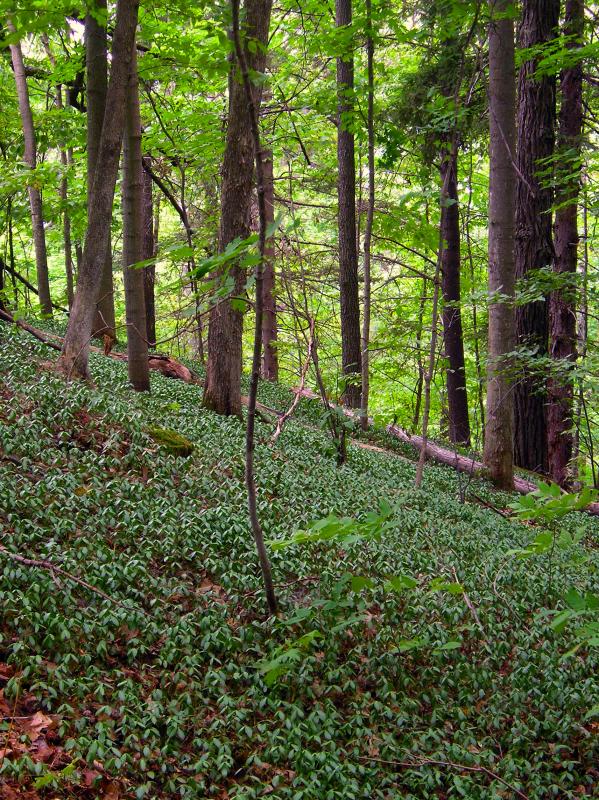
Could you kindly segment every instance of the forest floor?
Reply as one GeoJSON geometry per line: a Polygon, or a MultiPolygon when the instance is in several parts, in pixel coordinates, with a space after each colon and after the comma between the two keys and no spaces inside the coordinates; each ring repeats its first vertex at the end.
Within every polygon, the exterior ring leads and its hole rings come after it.
{"type": "MultiPolygon", "coordinates": [[[[526,560],[511,552],[534,540],[536,528],[503,515],[511,499],[446,467],[427,465],[422,491],[413,490],[415,452],[378,432],[362,447],[350,445],[348,463],[338,469],[317,402],[304,400],[273,447],[269,420],[259,421],[256,467],[260,515],[268,541],[281,542],[331,514],[359,521],[330,519],[326,530],[352,533],[271,550],[281,610],[277,619],[266,618],[258,566],[248,525],[244,481],[244,429],[238,420],[219,417],[200,408],[201,387],[152,374],[152,395],[137,395],[127,388],[125,364],[93,354],[91,364],[98,388],[64,383],[52,368],[56,354],[23,332],[2,325],[0,337],[0,798],[216,798],[220,800],[391,800],[395,798],[575,798],[599,796],[599,649],[582,647],[569,656],[576,632],[552,633],[545,610],[560,608],[567,590],[597,589],[599,520],[579,513],[565,518],[562,530],[580,533],[580,544],[526,560]],[[188,458],[172,456],[151,437],[152,426],[174,429],[195,444],[188,458]]],[[[261,385],[260,401],[282,412],[291,396],[282,386],[261,385]]]]}

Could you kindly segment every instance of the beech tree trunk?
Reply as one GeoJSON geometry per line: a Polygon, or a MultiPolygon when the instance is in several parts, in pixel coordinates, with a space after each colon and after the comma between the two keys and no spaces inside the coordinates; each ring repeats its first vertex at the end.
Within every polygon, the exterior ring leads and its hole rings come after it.
{"type": "MultiPolygon", "coordinates": [[[[350,51],[337,58],[337,80],[338,112],[337,117],[338,199],[339,272],[342,355],[342,368],[344,376],[349,380],[344,390],[343,403],[350,408],[359,408],[361,399],[361,344],[356,226],[355,189],[356,178],[353,124],[354,100],[354,61],[350,51]]],[[[336,0],[336,28],[343,28],[352,24],[352,0],[336,0]]]]}
{"type": "Polygon", "coordinates": [[[134,44],[128,88],[123,150],[123,195],[122,200],[123,222],[123,264],[127,333],[128,372],[130,383],[136,391],[149,391],[148,343],[146,337],[147,321],[145,303],[144,269],[134,265],[143,260],[145,237],[145,226],[143,196],[143,179],[141,137],[142,137],[136,51],[134,44]]]}
{"type": "Polygon", "coordinates": [[[92,327],[109,240],[110,224],[124,128],[126,99],[139,8],[137,0],[118,0],[112,51],[112,67],[106,102],[106,111],[92,188],[90,206],[94,211],[89,220],[85,241],[83,259],[78,277],[76,293],[59,364],[67,377],[89,378],[88,356],[92,327]]]}
{"type": "MultiPolygon", "coordinates": [[[[52,305],[50,293],[48,267],[41,192],[33,182],[29,182],[28,193],[31,215],[36,264],[37,279],[40,308],[43,315],[52,317],[52,305]]],[[[37,161],[37,152],[34,125],[21,47],[20,43],[10,44],[10,49],[24,139],[24,161],[31,170],[35,170],[37,161]]],[[[15,33],[15,28],[11,20],[7,20],[7,28],[11,33],[15,33]]]]}
{"type": "Polygon", "coordinates": [[[441,237],[443,241],[441,257],[443,305],[443,330],[445,355],[447,359],[446,381],[448,408],[449,436],[450,441],[457,444],[470,445],[470,434],[460,299],[460,233],[457,176],[457,149],[449,141],[441,153],[441,172],[442,194],[441,217],[441,237]]]}
{"type": "MultiPolygon", "coordinates": [[[[232,60],[229,76],[229,100],[228,123],[222,171],[221,196],[221,212],[219,234],[219,252],[223,251],[230,242],[237,238],[246,239],[251,233],[250,221],[254,168],[254,156],[250,114],[243,86],[239,79],[236,65],[232,60]]],[[[208,338],[208,354],[203,406],[220,414],[241,416],[241,384],[243,313],[227,299],[214,306],[210,312],[208,338]]],[[[250,73],[264,71],[272,0],[246,0],[242,34],[244,51],[250,73]],[[254,40],[249,47],[248,40],[254,40]]],[[[237,297],[244,292],[245,271],[238,263],[228,267],[234,283],[233,294],[237,297]]],[[[259,109],[262,91],[259,84],[253,83],[255,107],[259,109]]]]}
{"type": "MultiPolygon", "coordinates": [[[[156,239],[154,229],[154,210],[151,174],[146,169],[142,169],[143,195],[143,237],[142,260],[152,259],[156,257],[156,239]]],[[[143,268],[144,297],[146,318],[146,336],[149,347],[155,347],[156,339],[155,296],[155,264],[153,263],[143,268]]]]}
{"type": "MultiPolygon", "coordinates": [[[[521,65],[518,83],[518,118],[516,222],[515,241],[516,277],[525,280],[533,271],[551,266],[553,255],[551,224],[552,191],[549,179],[540,177],[539,172],[548,169],[546,160],[553,154],[555,118],[555,77],[551,75],[535,76],[538,58],[531,58],[521,65]]],[[[514,389],[515,421],[515,463],[520,467],[542,473],[547,473],[546,382],[544,375],[529,364],[525,364],[514,389]]],[[[555,37],[559,14],[559,0],[524,0],[519,35],[520,48],[540,47],[555,37]]],[[[544,299],[516,307],[517,344],[535,350],[538,357],[546,357],[548,342],[548,303],[544,299]]]]}
{"type": "MultiPolygon", "coordinates": [[[[565,175],[558,187],[558,208],[555,215],[554,236],[555,252],[554,271],[561,275],[575,275],[577,268],[578,227],[577,221],[581,166],[580,156],[583,119],[582,95],[583,77],[581,61],[562,71],[560,80],[561,100],[558,148],[564,157],[558,161],[565,175]]],[[[569,467],[573,452],[573,403],[574,387],[572,378],[565,372],[549,382],[549,399],[547,413],[548,462],[550,478],[566,488],[571,478],[569,467]]],[[[550,354],[567,369],[576,362],[577,355],[577,332],[574,288],[566,286],[550,295],[550,354]]],[[[572,38],[567,46],[572,49],[581,46],[584,27],[584,0],[566,0],[564,33],[572,38]]]]}
{"type": "MultiPolygon", "coordinates": [[[[277,328],[276,303],[274,291],[274,248],[273,237],[266,240],[265,247],[262,280],[263,316],[262,323],[262,344],[263,352],[261,373],[264,379],[271,381],[278,381],[277,328]]],[[[262,164],[264,184],[264,196],[267,227],[274,223],[273,155],[271,150],[262,152],[262,164]]]]}
{"type": "MultiPolygon", "coordinates": [[[[95,213],[91,200],[92,186],[97,163],[107,98],[108,74],[107,33],[105,25],[101,24],[92,13],[87,13],[85,20],[85,41],[87,84],[87,174],[88,224],[95,213]]],[[[110,220],[108,220],[108,242],[100,282],[93,328],[93,336],[109,336],[112,340],[116,339],[112,256],[110,230],[110,220]]],[[[95,0],[95,14],[105,15],[107,6],[106,0],[95,0]]]]}
{"type": "Polygon", "coordinates": [[[515,279],[514,248],[514,210],[516,178],[514,160],[516,140],[515,121],[515,53],[513,20],[505,13],[510,7],[510,0],[488,0],[491,19],[489,27],[489,115],[490,135],[489,238],[489,311],[487,398],[486,425],[484,448],[484,462],[490,477],[500,488],[509,489],[513,488],[513,403],[511,394],[512,380],[506,355],[513,350],[515,341],[514,330],[515,315],[513,303],[515,279]]]}

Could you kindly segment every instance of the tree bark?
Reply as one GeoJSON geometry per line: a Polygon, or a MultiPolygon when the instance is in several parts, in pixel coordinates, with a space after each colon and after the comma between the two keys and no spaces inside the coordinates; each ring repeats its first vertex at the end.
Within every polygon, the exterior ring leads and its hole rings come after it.
{"type": "MultiPolygon", "coordinates": [[[[157,252],[157,246],[154,228],[154,209],[151,174],[144,168],[142,172],[143,190],[143,237],[142,260],[155,259],[157,252]]],[[[156,339],[155,294],[155,262],[143,268],[144,295],[146,319],[146,336],[149,347],[155,347],[156,339]]],[[[145,156],[144,160],[149,159],[145,156]]]]}
{"type": "MultiPolygon", "coordinates": [[[[276,302],[274,291],[274,245],[272,237],[266,241],[265,248],[262,281],[263,313],[262,330],[262,345],[263,349],[262,366],[262,377],[268,381],[278,381],[277,323],[276,302]]],[[[264,196],[267,227],[274,223],[273,155],[271,150],[263,152],[262,161],[262,166],[264,174],[264,196]]]]}
{"type": "Polygon", "coordinates": [[[96,304],[109,241],[110,225],[125,119],[125,105],[139,8],[137,0],[118,0],[117,13],[112,52],[112,69],[107,94],[106,111],[92,188],[90,207],[94,209],[87,228],[83,258],[78,277],[76,293],[59,365],[68,377],[89,378],[88,353],[96,304]]]}
{"type": "MultiPolygon", "coordinates": [[[[87,84],[87,173],[88,225],[95,212],[91,200],[92,186],[99,153],[100,141],[106,105],[108,81],[107,31],[104,21],[107,8],[107,0],[95,0],[95,9],[93,14],[88,12],[85,19],[85,41],[87,84]],[[100,14],[101,22],[96,18],[100,14]]],[[[93,326],[93,335],[97,337],[107,336],[116,341],[112,253],[111,247],[110,220],[108,220],[108,240],[101,277],[93,326]]]]}
{"type": "MultiPolygon", "coordinates": [[[[46,316],[52,317],[52,306],[50,292],[48,267],[41,192],[31,180],[28,184],[28,193],[31,215],[36,264],[38,291],[41,313],[46,316]]],[[[34,125],[21,47],[20,43],[10,45],[11,56],[17,92],[19,109],[24,137],[24,161],[30,170],[35,170],[37,161],[37,152],[34,125]]],[[[16,33],[15,28],[11,20],[7,20],[7,28],[12,33],[16,33]]]]}
{"type": "MultiPolygon", "coordinates": [[[[578,226],[577,222],[581,167],[580,155],[583,120],[582,92],[583,78],[582,61],[563,70],[560,81],[561,100],[558,147],[563,156],[565,178],[557,190],[558,209],[555,214],[554,235],[555,252],[554,272],[561,275],[576,275],[577,266],[578,226]]],[[[573,454],[573,403],[574,387],[572,378],[565,372],[549,381],[547,421],[549,476],[563,487],[570,483],[569,465],[573,454]]],[[[567,370],[575,363],[577,356],[576,304],[573,285],[551,293],[549,310],[550,322],[550,354],[567,370]]],[[[566,0],[564,33],[571,38],[567,46],[571,49],[581,46],[584,29],[584,0],[566,0]]]]}
{"type": "MultiPolygon", "coordinates": [[[[236,65],[232,60],[229,76],[229,100],[228,123],[222,171],[221,196],[221,212],[219,234],[219,253],[236,238],[247,239],[251,232],[250,221],[254,168],[254,156],[250,114],[243,86],[240,80],[236,65]]],[[[212,307],[209,319],[207,370],[203,406],[220,414],[241,416],[241,388],[243,311],[233,306],[229,299],[212,307]]],[[[250,72],[264,72],[272,0],[246,0],[244,24],[242,33],[244,52],[250,72]],[[255,40],[251,47],[247,45],[250,40],[255,40]]],[[[245,283],[245,270],[237,263],[229,267],[229,274],[233,281],[233,294],[238,296],[243,292],[245,283]]],[[[257,109],[259,109],[262,91],[254,82],[252,90],[257,109]]]]}
{"type": "Polygon", "coordinates": [[[441,236],[443,241],[441,258],[443,306],[443,330],[445,355],[447,359],[446,381],[448,408],[449,438],[452,443],[470,445],[470,434],[462,325],[460,301],[460,233],[457,176],[457,149],[449,140],[441,153],[441,178],[442,188],[441,211],[441,236]]]}
{"type": "MultiPolygon", "coordinates": [[[[344,390],[343,403],[352,408],[359,408],[361,399],[361,345],[356,228],[355,188],[356,178],[353,124],[354,100],[354,63],[351,50],[337,58],[337,85],[338,105],[337,110],[338,210],[339,264],[342,361],[343,376],[348,380],[344,390]]],[[[336,28],[343,28],[352,24],[352,0],[336,0],[336,28]]]]}
{"type": "Polygon", "coordinates": [[[515,275],[514,252],[514,217],[515,183],[514,157],[516,140],[515,123],[515,56],[513,20],[504,12],[510,8],[510,0],[488,0],[491,19],[489,29],[489,122],[490,128],[489,245],[489,317],[486,427],[484,449],[484,463],[492,480],[501,488],[509,489],[513,488],[513,404],[511,395],[512,379],[509,373],[509,362],[506,356],[514,349],[514,293],[515,275]]]}
{"type": "MultiPolygon", "coordinates": [[[[555,77],[551,75],[534,76],[538,59],[532,57],[521,65],[518,83],[518,117],[516,223],[515,240],[516,278],[525,279],[533,272],[551,266],[553,255],[551,224],[551,209],[553,197],[550,181],[539,176],[539,172],[547,169],[547,159],[552,156],[554,147],[555,107],[555,77]]],[[[515,463],[520,467],[543,473],[547,473],[546,378],[530,364],[525,364],[514,390],[515,420],[515,463]]],[[[555,37],[559,14],[559,0],[524,0],[519,35],[519,44],[521,48],[540,47],[555,37]]],[[[536,351],[538,357],[547,356],[548,332],[548,303],[543,299],[516,307],[517,344],[536,351]]]]}
{"type": "Polygon", "coordinates": [[[147,321],[145,303],[144,269],[134,266],[144,258],[145,231],[141,135],[142,137],[136,50],[134,45],[128,88],[123,150],[123,193],[122,200],[123,222],[123,265],[127,334],[128,373],[130,382],[136,391],[149,391],[148,344],[146,337],[147,321]]]}

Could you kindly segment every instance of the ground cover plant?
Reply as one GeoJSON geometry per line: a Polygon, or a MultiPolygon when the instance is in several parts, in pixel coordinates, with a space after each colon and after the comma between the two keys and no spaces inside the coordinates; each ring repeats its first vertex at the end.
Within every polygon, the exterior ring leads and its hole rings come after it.
{"type": "MultiPolygon", "coordinates": [[[[597,796],[598,656],[592,633],[580,640],[579,626],[597,624],[591,605],[597,592],[597,518],[573,512],[548,525],[511,515],[513,496],[493,492],[488,484],[427,464],[422,490],[415,490],[412,453],[384,450],[385,436],[348,442],[346,462],[339,467],[318,403],[303,400],[273,446],[273,420],[258,417],[256,457],[259,514],[269,546],[280,605],[279,617],[266,617],[260,573],[248,522],[244,478],[244,427],[237,418],[220,416],[200,407],[202,387],[153,374],[151,395],[131,392],[123,363],[91,353],[95,386],[65,382],[55,370],[55,353],[22,331],[4,326],[0,331],[0,798],[272,798],[306,800],[369,798],[572,798],[597,796]],[[175,431],[194,445],[184,456],[169,451],[154,431],[175,431]],[[551,624],[567,610],[588,614],[581,623],[551,624]],[[560,536],[561,546],[544,550],[548,529],[560,536]]],[[[262,383],[258,399],[270,409],[286,410],[292,396],[284,386],[262,383]]]]}

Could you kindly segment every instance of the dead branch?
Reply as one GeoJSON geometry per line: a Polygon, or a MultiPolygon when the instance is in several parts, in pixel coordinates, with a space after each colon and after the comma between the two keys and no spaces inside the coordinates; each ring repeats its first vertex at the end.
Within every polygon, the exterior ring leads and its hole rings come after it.
{"type": "Polygon", "coordinates": [[[314,339],[314,320],[310,320],[310,333],[308,345],[308,350],[306,359],[302,369],[299,387],[295,393],[293,401],[288,410],[279,418],[275,431],[272,436],[270,443],[274,445],[279,437],[286,422],[290,419],[298,405],[301,397],[304,390],[307,373],[312,360],[312,356],[314,339]]]}

